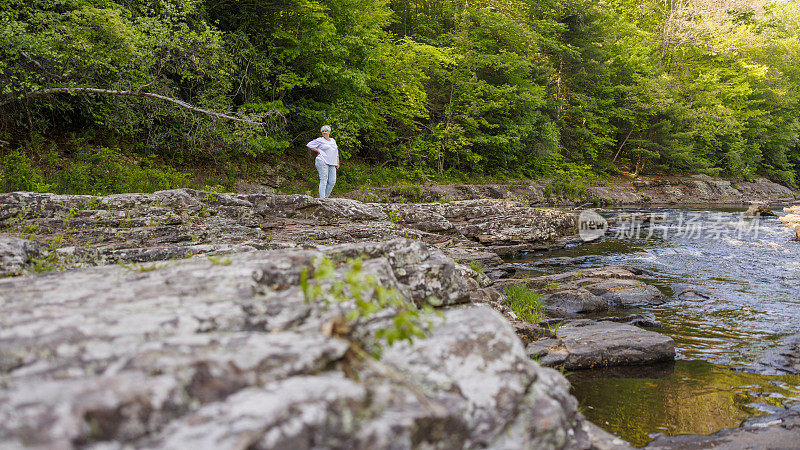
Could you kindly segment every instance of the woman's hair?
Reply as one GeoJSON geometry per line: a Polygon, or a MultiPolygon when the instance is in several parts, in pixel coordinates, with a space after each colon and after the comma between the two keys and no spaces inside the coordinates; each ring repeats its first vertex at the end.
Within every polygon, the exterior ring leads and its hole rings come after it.
{"type": "Polygon", "coordinates": [[[330,132],[331,131],[331,127],[328,125],[323,125],[320,130],[320,132],[326,131],[330,132]]]}

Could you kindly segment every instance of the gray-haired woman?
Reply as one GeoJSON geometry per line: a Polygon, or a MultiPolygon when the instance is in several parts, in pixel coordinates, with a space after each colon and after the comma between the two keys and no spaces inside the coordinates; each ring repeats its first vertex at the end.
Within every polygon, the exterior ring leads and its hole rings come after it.
{"type": "Polygon", "coordinates": [[[330,137],[331,127],[325,124],[321,129],[322,136],[311,141],[307,145],[308,148],[317,153],[315,160],[315,167],[317,168],[320,180],[319,189],[319,198],[325,198],[329,197],[336,181],[336,171],[339,167],[339,161],[338,146],[335,140],[330,137]]]}

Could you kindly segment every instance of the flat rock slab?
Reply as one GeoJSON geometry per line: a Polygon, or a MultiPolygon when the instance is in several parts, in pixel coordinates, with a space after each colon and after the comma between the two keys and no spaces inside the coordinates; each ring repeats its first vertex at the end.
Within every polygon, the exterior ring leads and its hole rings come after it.
{"type": "Polygon", "coordinates": [[[546,314],[551,317],[562,317],[574,314],[602,311],[608,309],[608,301],[604,298],[595,294],[584,288],[578,288],[574,289],[565,289],[542,295],[543,307],[546,314]]]}
{"type": "Polygon", "coordinates": [[[645,364],[674,359],[675,353],[673,340],[667,336],[630,325],[603,321],[599,321],[585,320],[568,321],[556,330],[557,337],[533,342],[526,347],[530,357],[539,358],[542,365],[553,366],[562,366],[569,370],[645,364]]]}
{"type": "Polygon", "coordinates": [[[549,275],[522,279],[503,279],[495,283],[497,287],[518,284],[532,288],[541,294],[544,310],[551,317],[575,318],[577,314],[592,313],[614,308],[623,309],[644,306],[660,305],[670,300],[659,289],[638,279],[642,271],[634,267],[626,265],[614,265],[610,266],[576,270],[549,275]]]}
{"type": "Polygon", "coordinates": [[[758,359],[754,365],[754,370],[760,373],[775,374],[800,374],[800,334],[794,334],[786,337],[782,339],[783,342],[776,348],[766,350],[758,359]]]}
{"type": "MultiPolygon", "coordinates": [[[[123,262],[151,262],[221,251],[236,252],[285,248],[310,248],[338,244],[392,239],[402,237],[422,240],[443,250],[449,256],[465,263],[480,262],[488,270],[503,263],[500,257],[534,249],[560,245],[559,238],[577,233],[577,216],[574,212],[533,208],[518,202],[486,199],[422,204],[389,204],[367,203],[345,198],[319,199],[304,195],[239,194],[178,189],[145,194],[119,194],[102,197],[22,192],[0,193],[0,231],[16,237],[26,236],[49,247],[58,247],[58,265],[65,268],[123,262]]],[[[14,248],[12,253],[3,249],[7,244],[0,243],[0,271],[14,274],[25,268],[31,251],[14,248]]]]}
{"type": "Polygon", "coordinates": [[[594,282],[592,280],[582,280],[578,284],[593,294],[601,297],[605,300],[609,307],[624,308],[652,305],[659,305],[667,302],[667,298],[655,287],[647,284],[639,280],[629,279],[608,279],[600,281],[594,282]]]}
{"type": "Polygon", "coordinates": [[[743,450],[768,449],[796,449],[800,447],[800,411],[790,410],[774,414],[760,417],[746,421],[740,428],[723,430],[707,436],[699,435],[685,435],[669,437],[660,437],[648,444],[645,448],[649,450],[698,450],[702,449],[743,450]]]}

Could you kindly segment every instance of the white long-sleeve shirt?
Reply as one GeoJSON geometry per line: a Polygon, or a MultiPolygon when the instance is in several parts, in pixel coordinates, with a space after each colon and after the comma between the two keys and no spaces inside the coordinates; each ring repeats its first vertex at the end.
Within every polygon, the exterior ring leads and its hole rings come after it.
{"type": "Polygon", "coordinates": [[[334,138],[325,139],[324,137],[319,137],[307,143],[307,147],[318,149],[320,154],[316,157],[329,165],[338,165],[339,161],[338,146],[334,138]]]}

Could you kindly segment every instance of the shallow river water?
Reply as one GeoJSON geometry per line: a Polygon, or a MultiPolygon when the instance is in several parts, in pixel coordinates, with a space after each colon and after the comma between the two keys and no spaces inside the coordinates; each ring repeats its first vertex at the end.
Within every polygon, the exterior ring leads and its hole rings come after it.
{"type": "MultiPolygon", "coordinates": [[[[746,373],[764,351],[779,345],[781,338],[800,332],[800,242],[792,240],[795,232],[782,226],[776,218],[743,218],[743,209],[689,209],[601,210],[600,214],[609,219],[609,228],[601,240],[545,254],[534,254],[518,261],[520,268],[534,274],[621,263],[634,265],[646,271],[643,280],[657,286],[676,299],[664,305],[638,310],[653,313],[662,325],[657,331],[675,339],[677,362],[656,368],[577,373],[572,375],[573,390],[585,415],[599,425],[640,446],[660,433],[670,435],[689,433],[708,434],[724,428],[737,427],[742,420],[800,402],[800,376],[774,376],[746,373]],[[566,265],[547,265],[559,257],[575,258],[566,265]]],[[[618,312],[625,316],[632,311],[618,312]]]]}

